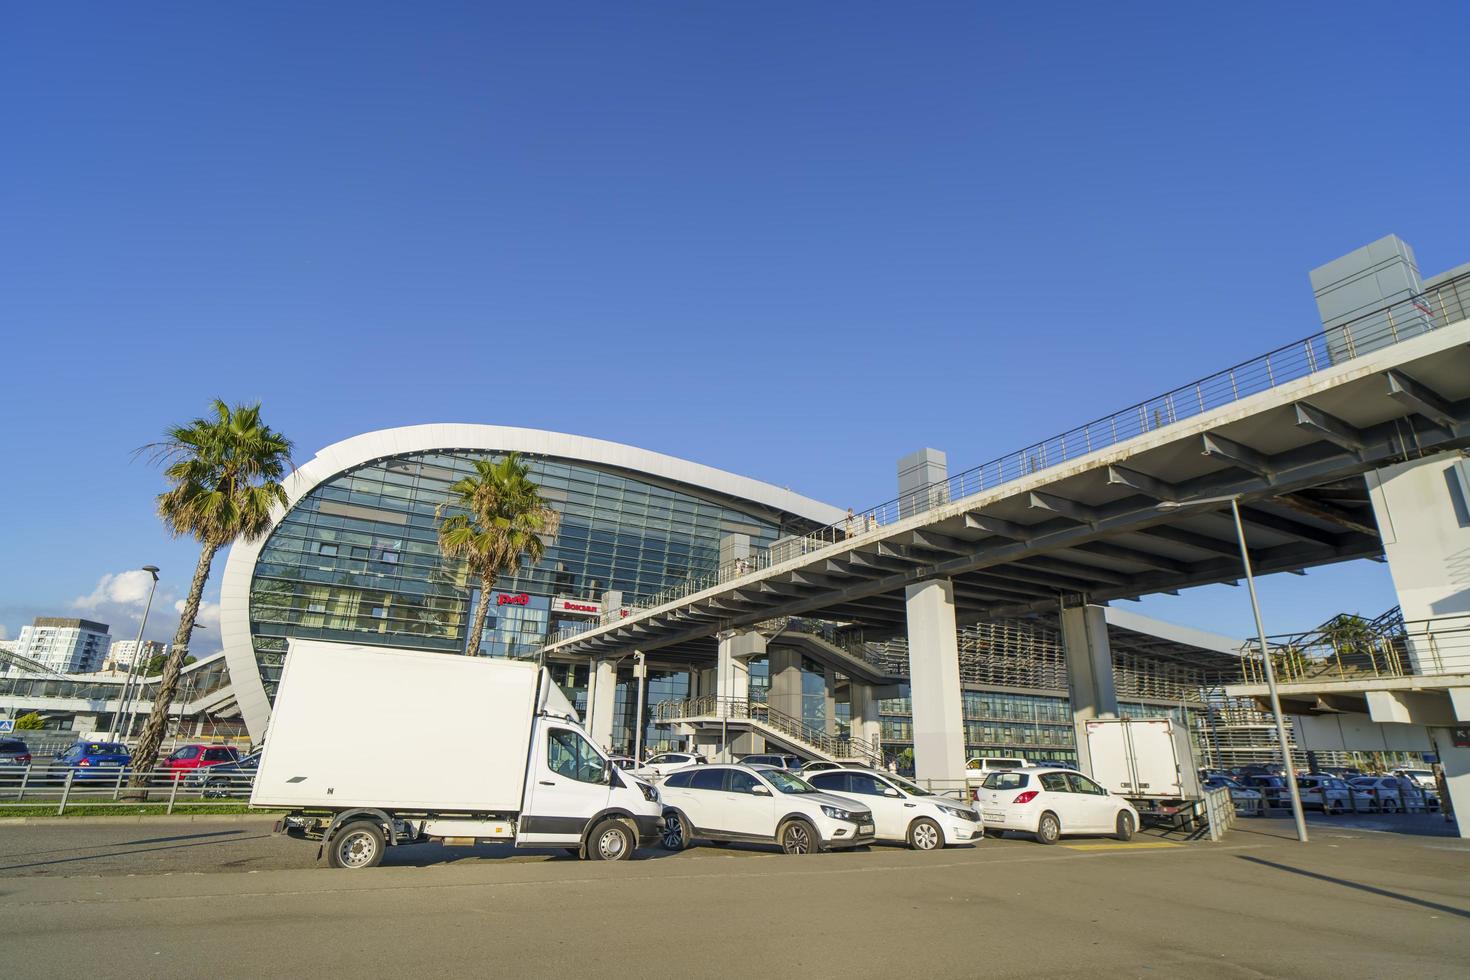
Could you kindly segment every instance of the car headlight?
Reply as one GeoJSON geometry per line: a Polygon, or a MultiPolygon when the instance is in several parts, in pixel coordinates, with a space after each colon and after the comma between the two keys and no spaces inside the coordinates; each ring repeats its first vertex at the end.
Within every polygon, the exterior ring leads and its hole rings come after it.
{"type": "Polygon", "coordinates": [[[975,822],[977,818],[975,811],[965,808],[941,804],[936,804],[937,808],[943,813],[975,822]]]}
{"type": "Polygon", "coordinates": [[[637,784],[642,792],[646,801],[656,803],[660,801],[659,791],[650,784],[639,781],[637,784]]]}
{"type": "Polygon", "coordinates": [[[834,806],[822,805],[821,809],[824,814],[830,818],[840,820],[849,821],[853,819],[853,815],[850,811],[834,806]]]}

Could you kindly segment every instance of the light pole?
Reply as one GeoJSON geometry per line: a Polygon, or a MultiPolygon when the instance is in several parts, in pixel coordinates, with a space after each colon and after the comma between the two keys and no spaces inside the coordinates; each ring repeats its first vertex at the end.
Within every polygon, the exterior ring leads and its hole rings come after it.
{"type": "Polygon", "coordinates": [[[159,567],[148,565],[141,570],[149,573],[152,579],[149,593],[137,635],[134,651],[119,699],[118,711],[114,712],[113,722],[109,738],[114,739],[120,735],[123,739],[127,739],[127,731],[125,727],[118,732],[118,721],[124,720],[134,694],[136,693],[134,679],[144,654],[143,642],[144,632],[159,578],[159,567]]]}
{"type": "Polygon", "coordinates": [[[1244,573],[1252,607],[1279,747],[1283,760],[1286,781],[1296,826],[1298,840],[1304,844],[1309,840],[1293,762],[1291,756],[1280,704],[1277,684],[1267,641],[1238,503],[1239,494],[1181,502],[1160,502],[1158,508],[1169,510],[1228,501],[1230,504],[1244,573]]]}

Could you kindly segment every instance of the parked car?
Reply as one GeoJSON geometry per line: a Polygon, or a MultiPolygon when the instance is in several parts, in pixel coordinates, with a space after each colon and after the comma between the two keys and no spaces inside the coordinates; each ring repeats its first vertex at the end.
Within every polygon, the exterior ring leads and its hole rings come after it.
{"type": "Polygon", "coordinates": [[[625,771],[630,771],[638,768],[638,764],[637,760],[629,756],[619,755],[609,756],[609,762],[618,769],[625,771]]]}
{"type": "Polygon", "coordinates": [[[795,772],[803,769],[804,761],[795,755],[781,754],[753,754],[742,757],[739,761],[741,765],[764,765],[795,772]]]}
{"type": "Polygon", "coordinates": [[[1106,789],[1079,772],[1051,767],[1028,767],[988,775],[979,791],[978,800],[982,821],[987,832],[1017,831],[1032,834],[1039,843],[1054,844],[1064,835],[1091,834],[1109,834],[1121,841],[1130,840],[1141,822],[1137,810],[1127,800],[1109,793],[1106,789]]]}
{"type": "Polygon", "coordinates": [[[824,761],[813,761],[807,763],[801,767],[798,774],[805,778],[814,773],[824,771],[845,768],[842,764],[834,762],[824,761]]]}
{"type": "Polygon", "coordinates": [[[774,843],[787,854],[804,854],[822,850],[853,847],[873,843],[875,832],[873,812],[841,797],[820,792],[801,778],[783,769],[742,765],[707,765],[679,770],[666,777],[659,790],[665,807],[662,843],[666,849],[680,851],[697,839],[736,842],[774,843]]]}
{"type": "MultiPolygon", "coordinates": [[[[1405,787],[1400,784],[1399,777],[1389,776],[1361,776],[1348,781],[1355,791],[1366,793],[1369,798],[1369,809],[1383,813],[1395,813],[1407,809],[1405,787]]],[[[1421,800],[1415,799],[1414,804],[1419,805],[1421,800]]]]}
{"type": "Polygon", "coordinates": [[[1027,759],[1016,757],[973,757],[966,761],[966,778],[973,778],[982,777],[993,771],[1008,771],[1028,766],[1027,759]]]}
{"type": "Polygon", "coordinates": [[[1236,779],[1240,784],[1261,793],[1269,807],[1280,808],[1291,806],[1289,789],[1283,777],[1274,775],[1246,774],[1236,779]]]}
{"type": "Polygon", "coordinates": [[[644,778],[656,780],[684,767],[704,763],[703,758],[692,753],[680,752],[667,752],[653,756],[632,772],[633,774],[644,778]]]}
{"type": "Polygon", "coordinates": [[[69,770],[74,781],[117,778],[117,770],[125,767],[132,761],[127,747],[121,743],[82,740],[75,743],[64,752],[57,755],[52,769],[53,777],[63,779],[69,770]]]}
{"type": "Polygon", "coordinates": [[[32,756],[29,748],[23,740],[15,739],[0,739],[0,767],[28,767],[32,761],[32,756]]]}
{"type": "Polygon", "coordinates": [[[205,744],[191,744],[178,747],[159,766],[160,770],[174,773],[173,778],[178,779],[186,772],[239,761],[240,755],[239,750],[232,746],[213,746],[205,744]]]}
{"type": "Polygon", "coordinates": [[[1432,770],[1425,768],[1402,768],[1394,770],[1393,774],[1397,776],[1403,776],[1412,780],[1425,790],[1437,790],[1436,781],[1432,770]]]}
{"type": "Polygon", "coordinates": [[[852,767],[830,769],[802,775],[817,790],[848,799],[871,810],[878,840],[902,842],[917,850],[940,849],[948,844],[965,843],[984,838],[984,830],[976,810],[934,794],[892,774],[852,767]]]}
{"type": "Polygon", "coordinates": [[[1343,780],[1335,777],[1318,774],[1302,774],[1297,777],[1298,792],[1304,809],[1317,808],[1327,814],[1342,813],[1354,808],[1354,795],[1351,787],[1343,780]]]}
{"type": "Polygon", "coordinates": [[[231,796],[248,796],[259,764],[261,752],[256,752],[237,760],[194,770],[186,775],[184,784],[187,789],[200,792],[205,798],[223,798],[231,796]]]}
{"type": "Polygon", "coordinates": [[[1203,780],[1203,785],[1209,789],[1226,788],[1237,811],[1249,815],[1264,816],[1266,811],[1266,801],[1262,792],[1248,787],[1236,780],[1220,775],[1212,775],[1203,780]]]}

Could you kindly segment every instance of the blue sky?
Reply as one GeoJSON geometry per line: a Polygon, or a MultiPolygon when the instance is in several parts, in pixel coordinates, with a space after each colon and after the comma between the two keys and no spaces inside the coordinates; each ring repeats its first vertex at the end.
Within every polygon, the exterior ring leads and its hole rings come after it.
{"type": "MultiPolygon", "coordinates": [[[[301,460],[328,443],[371,428],[430,421],[479,421],[581,432],[676,454],[859,508],[894,496],[894,460],[921,445],[941,447],[960,470],[1309,333],[1317,322],[1307,270],[1391,231],[1411,242],[1427,275],[1470,259],[1466,233],[1466,4],[1236,4],[1192,12],[1173,4],[686,4],[682,3],[382,4],[30,4],[12,8],[0,38],[0,341],[1,345],[0,626],[12,637],[34,614],[94,613],[130,636],[139,590],[118,572],[150,562],[163,566],[166,609],[186,587],[196,548],[167,538],[150,512],[160,477],[129,452],[216,398],[263,401],[268,420],[296,440],[301,460]]],[[[1262,582],[1272,631],[1308,627],[1344,607],[1374,614],[1394,601],[1384,565],[1364,563],[1262,582]]],[[[1239,634],[1250,622],[1243,591],[1218,587],[1147,601],[1141,611],[1239,634]]],[[[163,614],[148,632],[166,637],[175,623],[163,614]]]]}

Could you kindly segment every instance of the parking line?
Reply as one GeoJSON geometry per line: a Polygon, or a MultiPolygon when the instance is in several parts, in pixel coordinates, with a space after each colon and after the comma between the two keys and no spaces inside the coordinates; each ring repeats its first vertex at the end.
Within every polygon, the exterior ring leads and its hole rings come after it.
{"type": "Polygon", "coordinates": [[[1142,849],[1176,848],[1184,845],[1170,842],[1151,842],[1123,843],[1070,844],[1062,846],[1068,849],[1084,851],[1142,849]]]}

